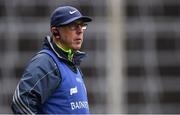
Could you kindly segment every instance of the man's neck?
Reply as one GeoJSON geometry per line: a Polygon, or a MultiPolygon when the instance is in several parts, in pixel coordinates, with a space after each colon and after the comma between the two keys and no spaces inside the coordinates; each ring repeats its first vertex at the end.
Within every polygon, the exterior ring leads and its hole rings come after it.
{"type": "Polygon", "coordinates": [[[55,43],[59,49],[60,49],[68,54],[67,57],[68,55],[68,60],[72,61],[73,55],[74,54],[72,49],[68,48],[70,49],[67,48],[65,48],[59,43],[55,43]]]}

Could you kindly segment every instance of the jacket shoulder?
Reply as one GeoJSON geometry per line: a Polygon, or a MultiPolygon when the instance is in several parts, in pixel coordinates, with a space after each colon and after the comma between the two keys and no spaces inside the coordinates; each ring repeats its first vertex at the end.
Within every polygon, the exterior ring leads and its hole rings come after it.
{"type": "Polygon", "coordinates": [[[35,63],[35,65],[39,66],[37,65],[42,66],[47,66],[55,68],[57,67],[55,62],[54,61],[51,56],[45,53],[37,53],[30,61],[30,63],[35,63]]]}
{"type": "Polygon", "coordinates": [[[27,74],[30,74],[33,80],[34,79],[36,82],[39,79],[41,79],[41,77],[46,75],[47,76],[46,79],[58,79],[58,84],[60,83],[61,79],[60,71],[57,66],[53,59],[52,58],[52,57],[45,53],[37,53],[29,62],[26,67],[22,77],[26,77],[27,74]]]}

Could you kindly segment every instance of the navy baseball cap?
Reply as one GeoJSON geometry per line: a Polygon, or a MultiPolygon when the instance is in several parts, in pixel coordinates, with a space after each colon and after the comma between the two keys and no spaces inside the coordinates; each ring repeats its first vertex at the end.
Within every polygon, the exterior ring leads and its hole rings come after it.
{"type": "Polygon", "coordinates": [[[84,16],[75,8],[71,6],[61,6],[63,7],[59,7],[54,10],[51,15],[51,19],[50,21],[51,27],[56,26],[56,27],[68,24],[76,20],[82,20],[84,22],[88,22],[92,21],[92,18],[88,17],[89,16],[84,16]]]}

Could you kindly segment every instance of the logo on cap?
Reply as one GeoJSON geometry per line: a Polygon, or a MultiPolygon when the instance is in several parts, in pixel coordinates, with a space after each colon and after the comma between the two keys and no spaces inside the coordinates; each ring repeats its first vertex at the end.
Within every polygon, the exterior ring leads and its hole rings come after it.
{"type": "Polygon", "coordinates": [[[78,11],[76,10],[72,11],[69,11],[70,14],[73,14],[78,11]]]}

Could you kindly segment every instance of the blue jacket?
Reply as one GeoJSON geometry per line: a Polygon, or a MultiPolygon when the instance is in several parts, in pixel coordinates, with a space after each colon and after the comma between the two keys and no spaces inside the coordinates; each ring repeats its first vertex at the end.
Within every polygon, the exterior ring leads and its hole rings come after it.
{"type": "MultiPolygon", "coordinates": [[[[43,114],[47,112],[43,109],[48,109],[46,105],[46,108],[45,105],[51,97],[52,96],[59,90],[59,86],[63,83],[62,75],[58,66],[51,56],[45,53],[37,53],[30,61],[27,66],[18,84],[14,94],[12,104],[11,106],[13,113],[37,114],[39,113],[43,114]]],[[[78,51],[74,53],[73,59],[72,61],[68,61],[66,53],[62,51],[52,42],[50,37],[46,37],[44,41],[43,48],[43,49],[47,49],[53,52],[57,56],[60,61],[66,65],[69,69],[71,71],[77,74],[80,72],[82,77],[83,76],[79,68],[79,65],[82,60],[85,56],[85,53],[81,52],[78,51]]],[[[75,105],[70,106],[75,108],[75,105]]]]}

